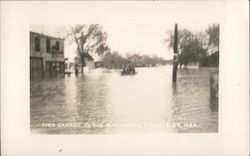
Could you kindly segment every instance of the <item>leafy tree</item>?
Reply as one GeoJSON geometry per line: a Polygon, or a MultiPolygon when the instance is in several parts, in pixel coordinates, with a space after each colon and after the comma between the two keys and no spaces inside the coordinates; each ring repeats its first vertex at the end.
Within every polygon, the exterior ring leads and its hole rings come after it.
{"type": "Polygon", "coordinates": [[[108,68],[122,68],[127,65],[129,64],[133,64],[134,66],[139,67],[154,66],[158,64],[165,64],[166,62],[166,61],[159,57],[153,56],[155,57],[146,56],[148,55],[132,54],[126,54],[126,57],[121,56],[118,52],[114,51],[113,53],[109,52],[105,54],[102,60],[102,63],[103,67],[108,68]]]}
{"type": "MultiPolygon", "coordinates": [[[[178,49],[182,49],[186,44],[188,44],[189,39],[193,36],[192,32],[188,31],[190,30],[184,29],[182,29],[178,31],[178,49]]],[[[174,47],[174,32],[171,30],[170,29],[167,33],[167,38],[165,40],[166,43],[168,43],[168,48],[170,49],[174,47]]]]}
{"type": "Polygon", "coordinates": [[[122,68],[123,66],[124,65],[130,62],[130,61],[122,57],[119,53],[115,51],[116,52],[111,53],[111,52],[106,53],[103,58],[102,61],[103,66],[107,68],[122,68]]]}
{"type": "MultiPolygon", "coordinates": [[[[212,49],[217,49],[218,52],[219,50],[219,25],[217,24],[213,24],[206,29],[205,32],[200,31],[202,32],[193,33],[190,31],[186,29],[182,29],[178,31],[178,41],[179,59],[180,69],[183,63],[186,67],[189,62],[200,62],[201,65],[209,56],[209,51],[212,49]]],[[[168,45],[169,49],[173,48],[174,44],[174,34],[172,30],[167,32],[167,39],[165,39],[165,41],[168,45]]]]}
{"type": "Polygon", "coordinates": [[[206,29],[206,32],[208,36],[209,40],[208,38],[208,45],[207,49],[209,49],[211,47],[217,48],[218,52],[219,50],[219,26],[218,24],[214,24],[210,26],[206,29]]]}
{"type": "MultiPolygon", "coordinates": [[[[189,62],[195,62],[199,60],[199,53],[203,52],[202,51],[202,45],[197,35],[194,34],[190,31],[186,29],[182,29],[178,31],[178,43],[179,57],[180,69],[184,64],[186,67],[189,62]]],[[[168,31],[168,38],[164,41],[168,43],[168,49],[173,48],[174,44],[174,36],[173,31],[168,31]]]]}
{"type": "Polygon", "coordinates": [[[200,66],[213,67],[218,67],[219,63],[219,25],[217,24],[212,24],[214,25],[210,25],[205,31],[206,36],[207,36],[205,52],[206,52],[206,56],[202,56],[200,59],[200,66]]]}
{"type": "Polygon", "coordinates": [[[83,68],[85,64],[85,59],[89,58],[91,52],[92,53],[96,53],[99,55],[103,54],[104,52],[109,51],[109,48],[106,43],[107,37],[107,33],[103,31],[102,26],[98,24],[93,24],[89,25],[77,25],[71,28],[70,33],[69,31],[69,36],[71,36],[73,42],[76,44],[77,48],[77,53],[80,58],[80,59],[82,66],[82,71],[83,73],[83,68]]]}

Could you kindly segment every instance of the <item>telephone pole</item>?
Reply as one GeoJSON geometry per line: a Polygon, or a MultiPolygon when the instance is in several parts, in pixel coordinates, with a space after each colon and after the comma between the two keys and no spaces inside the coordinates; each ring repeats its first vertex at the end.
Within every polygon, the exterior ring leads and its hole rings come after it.
{"type": "Polygon", "coordinates": [[[174,44],[173,51],[174,49],[173,64],[173,78],[172,80],[175,84],[177,75],[178,63],[178,24],[175,24],[174,35],[174,44]]]}

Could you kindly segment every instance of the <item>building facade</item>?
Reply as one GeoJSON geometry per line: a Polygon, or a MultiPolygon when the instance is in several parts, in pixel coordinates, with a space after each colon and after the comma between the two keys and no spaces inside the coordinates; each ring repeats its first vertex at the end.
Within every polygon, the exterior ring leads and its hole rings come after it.
{"type": "Polygon", "coordinates": [[[64,75],[64,39],[60,38],[53,37],[33,32],[30,32],[30,78],[39,78],[43,77],[60,75],[64,75]]]}

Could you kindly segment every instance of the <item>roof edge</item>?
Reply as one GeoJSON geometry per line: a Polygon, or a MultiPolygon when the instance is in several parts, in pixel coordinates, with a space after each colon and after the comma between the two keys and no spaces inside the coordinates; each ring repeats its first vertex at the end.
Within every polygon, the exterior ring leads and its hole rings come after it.
{"type": "Polygon", "coordinates": [[[43,34],[31,31],[30,32],[31,34],[35,34],[41,36],[48,38],[58,39],[61,40],[66,40],[63,38],[55,37],[43,34]]]}

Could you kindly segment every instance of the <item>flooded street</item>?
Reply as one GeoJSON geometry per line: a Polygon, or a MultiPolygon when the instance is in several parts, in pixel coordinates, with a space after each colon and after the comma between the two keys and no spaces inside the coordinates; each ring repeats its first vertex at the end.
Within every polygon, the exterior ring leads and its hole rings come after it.
{"type": "Polygon", "coordinates": [[[69,77],[30,81],[30,110],[31,132],[37,133],[54,134],[109,134],[132,133],[160,133],[173,132],[177,133],[190,132],[218,132],[218,110],[214,104],[210,102],[210,74],[214,69],[184,69],[178,70],[177,85],[172,84],[172,66],[160,66],[162,67],[136,68],[138,74],[132,75],[120,76],[120,70],[97,69],[88,72],[83,76],[75,77],[74,73],[69,77]]]}

